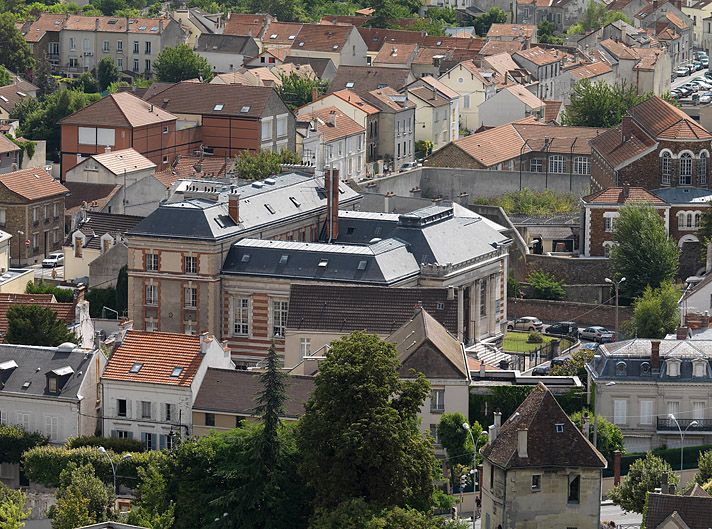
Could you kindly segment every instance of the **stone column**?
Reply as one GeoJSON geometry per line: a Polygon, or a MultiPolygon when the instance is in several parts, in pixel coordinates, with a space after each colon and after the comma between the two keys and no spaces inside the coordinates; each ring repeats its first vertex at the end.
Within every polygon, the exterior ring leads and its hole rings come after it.
{"type": "Polygon", "coordinates": [[[477,329],[478,331],[476,312],[479,308],[476,304],[476,293],[478,289],[478,283],[476,281],[469,285],[470,292],[469,301],[469,320],[467,324],[469,342],[474,343],[477,339],[477,329]]]}
{"type": "Polygon", "coordinates": [[[457,339],[462,342],[463,338],[464,318],[464,287],[458,287],[457,294],[458,298],[457,301],[458,305],[457,322],[457,339]]]}
{"type": "Polygon", "coordinates": [[[489,276],[488,287],[488,309],[487,313],[488,329],[489,334],[492,335],[496,334],[496,316],[495,312],[496,304],[496,292],[498,275],[494,274],[489,276]]]}
{"type": "Polygon", "coordinates": [[[481,335],[480,316],[481,292],[481,280],[476,280],[474,283],[474,306],[475,308],[473,314],[471,316],[474,322],[474,331],[473,338],[475,341],[479,341],[481,335]]]}

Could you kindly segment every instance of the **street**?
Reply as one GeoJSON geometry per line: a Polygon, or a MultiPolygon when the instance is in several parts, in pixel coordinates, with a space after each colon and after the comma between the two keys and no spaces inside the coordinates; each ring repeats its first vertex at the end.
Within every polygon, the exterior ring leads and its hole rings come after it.
{"type": "Polygon", "coordinates": [[[60,266],[53,268],[42,268],[41,265],[35,265],[35,279],[40,280],[47,280],[51,279],[62,280],[64,276],[64,267],[60,266]]]}

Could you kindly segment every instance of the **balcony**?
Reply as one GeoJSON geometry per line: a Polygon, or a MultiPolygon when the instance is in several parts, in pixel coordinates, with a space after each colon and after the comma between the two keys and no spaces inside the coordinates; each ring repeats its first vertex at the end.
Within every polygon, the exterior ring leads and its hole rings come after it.
{"type": "Polygon", "coordinates": [[[667,418],[657,418],[657,432],[663,434],[674,434],[679,435],[678,422],[679,424],[679,428],[688,433],[712,433],[712,419],[703,419],[699,420],[689,419],[677,419],[677,423],[671,419],[667,418]],[[695,421],[697,424],[690,426],[695,421]]]}

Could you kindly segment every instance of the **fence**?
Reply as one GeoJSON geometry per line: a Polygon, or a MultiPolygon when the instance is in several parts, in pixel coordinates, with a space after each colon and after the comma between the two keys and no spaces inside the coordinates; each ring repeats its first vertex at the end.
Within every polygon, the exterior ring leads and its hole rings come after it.
{"type": "MultiPolygon", "coordinates": [[[[502,347],[503,351],[511,356],[512,360],[512,364],[508,369],[516,369],[520,371],[526,371],[543,363],[550,361],[561,354],[561,352],[569,348],[573,345],[573,341],[566,338],[557,338],[541,344],[533,344],[523,341],[513,340],[507,341],[505,336],[505,342],[502,347]]],[[[525,335],[525,333],[515,333],[511,332],[508,334],[525,335]]]]}

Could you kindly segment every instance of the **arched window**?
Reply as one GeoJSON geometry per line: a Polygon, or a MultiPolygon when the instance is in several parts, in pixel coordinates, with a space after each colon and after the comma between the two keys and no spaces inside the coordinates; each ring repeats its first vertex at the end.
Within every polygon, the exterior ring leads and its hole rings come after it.
{"type": "Polygon", "coordinates": [[[700,154],[698,165],[698,177],[700,185],[707,185],[708,178],[709,164],[709,156],[707,152],[703,150],[700,154]]]}
{"type": "Polygon", "coordinates": [[[688,213],[686,217],[687,220],[686,225],[687,228],[693,228],[693,215],[692,213],[688,213]]]}
{"type": "Polygon", "coordinates": [[[701,214],[700,212],[696,212],[694,216],[694,223],[693,227],[695,228],[699,228],[700,226],[701,214]]]}
{"type": "Polygon", "coordinates": [[[672,169],[672,158],[670,153],[666,151],[662,153],[661,158],[661,185],[670,185],[671,181],[672,169]]]}
{"type": "Polygon", "coordinates": [[[692,155],[686,152],[680,155],[679,164],[679,185],[692,185],[692,155]]]}

